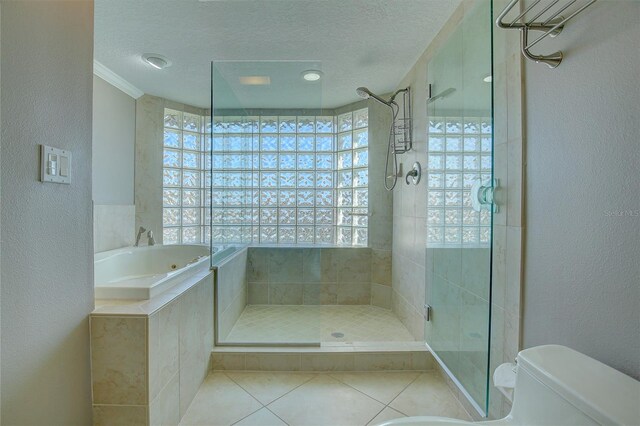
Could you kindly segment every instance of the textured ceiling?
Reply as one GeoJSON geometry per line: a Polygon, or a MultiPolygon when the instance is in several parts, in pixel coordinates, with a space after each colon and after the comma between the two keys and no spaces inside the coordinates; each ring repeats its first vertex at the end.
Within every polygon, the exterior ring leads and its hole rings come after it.
{"type": "Polygon", "coordinates": [[[200,107],[208,107],[210,103],[210,61],[217,61],[277,61],[256,66],[255,72],[248,64],[222,64],[225,91],[216,101],[216,107],[233,107],[240,103],[247,108],[288,108],[335,107],[357,100],[355,88],[363,85],[378,93],[391,92],[406,74],[457,6],[461,0],[238,0],[216,1],[181,0],[95,0],[95,59],[146,93],[200,107]],[[144,53],[155,53],[163,55],[172,61],[172,66],[158,72],[142,62],[139,56],[144,53]],[[271,86],[242,86],[237,79],[242,75],[270,75],[271,86]],[[321,83],[304,83],[300,78],[300,71],[306,68],[316,68],[325,72],[321,83]]]}

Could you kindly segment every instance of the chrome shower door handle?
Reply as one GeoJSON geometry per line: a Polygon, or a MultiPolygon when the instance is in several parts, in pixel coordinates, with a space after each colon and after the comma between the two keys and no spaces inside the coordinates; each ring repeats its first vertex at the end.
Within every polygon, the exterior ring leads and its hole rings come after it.
{"type": "Polygon", "coordinates": [[[498,179],[493,179],[493,185],[483,186],[481,180],[477,180],[472,186],[470,191],[472,207],[476,212],[480,212],[484,205],[488,210],[489,206],[493,206],[493,212],[498,213],[498,207],[495,203],[494,194],[499,185],[498,179]]]}

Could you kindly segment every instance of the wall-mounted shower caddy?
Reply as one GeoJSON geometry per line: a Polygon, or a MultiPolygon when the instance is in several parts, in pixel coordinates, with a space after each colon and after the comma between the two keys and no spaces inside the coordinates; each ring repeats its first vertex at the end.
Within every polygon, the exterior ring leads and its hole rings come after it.
{"type": "Polygon", "coordinates": [[[411,102],[411,95],[410,88],[408,88],[400,92],[399,92],[402,96],[401,102],[398,103],[398,111],[395,112],[394,119],[392,124],[393,140],[393,154],[404,154],[412,149],[412,125],[411,102]]]}
{"type": "Polygon", "coordinates": [[[548,36],[554,37],[560,34],[567,22],[596,2],[598,0],[551,0],[547,2],[540,0],[532,0],[526,7],[523,0],[512,0],[500,14],[496,21],[497,27],[505,29],[519,29],[521,33],[521,49],[523,56],[538,63],[545,63],[551,68],[556,68],[562,62],[563,56],[561,50],[549,55],[536,55],[529,50],[548,36]],[[519,5],[520,12],[516,17],[508,22],[505,18],[516,5],[519,5]],[[534,40],[529,42],[529,31],[544,32],[534,40]],[[566,13],[566,18],[561,14],[566,13]]]}

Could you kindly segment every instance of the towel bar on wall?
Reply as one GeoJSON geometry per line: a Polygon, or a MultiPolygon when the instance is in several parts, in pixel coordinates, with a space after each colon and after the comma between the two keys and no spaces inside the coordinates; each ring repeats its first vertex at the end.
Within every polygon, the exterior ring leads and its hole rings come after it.
{"type": "Polygon", "coordinates": [[[554,37],[561,33],[566,23],[598,0],[588,0],[584,1],[574,0],[563,1],[559,0],[551,0],[545,4],[540,0],[533,0],[526,8],[523,0],[511,0],[495,21],[498,28],[509,29],[519,29],[521,33],[521,51],[525,57],[538,63],[545,63],[551,68],[556,68],[562,62],[563,56],[561,51],[546,55],[536,55],[529,50],[548,36],[554,37]],[[521,4],[521,12],[508,22],[505,18],[517,4],[521,4]],[[528,33],[533,30],[544,33],[530,43],[528,33]],[[567,12],[566,18],[560,14],[567,12]],[[526,19],[527,15],[534,15],[530,18],[526,19]]]}

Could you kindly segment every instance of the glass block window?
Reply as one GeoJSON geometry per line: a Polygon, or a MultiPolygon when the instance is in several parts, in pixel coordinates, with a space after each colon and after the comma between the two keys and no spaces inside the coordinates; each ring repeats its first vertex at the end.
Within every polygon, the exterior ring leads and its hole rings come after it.
{"type": "Polygon", "coordinates": [[[193,244],[208,243],[210,234],[209,221],[210,192],[206,188],[210,187],[210,136],[208,136],[209,119],[202,116],[165,108],[164,121],[163,154],[163,244],[193,244]]]}
{"type": "Polygon", "coordinates": [[[492,177],[492,124],[490,119],[479,117],[431,117],[428,126],[428,161],[426,175],[428,188],[427,199],[427,242],[433,245],[484,246],[489,245],[491,237],[491,212],[484,209],[477,213],[472,207],[470,189],[477,180],[481,180],[484,185],[490,185],[492,177]]]}
{"type": "Polygon", "coordinates": [[[337,116],[299,116],[263,115],[250,117],[214,116],[213,135],[213,184],[212,238],[223,243],[250,242],[260,244],[310,244],[367,245],[368,197],[368,110],[364,109],[337,116]]]}
{"type": "Polygon", "coordinates": [[[368,237],[368,109],[364,109],[343,114],[337,116],[337,241],[338,245],[367,246],[368,237]]]}

